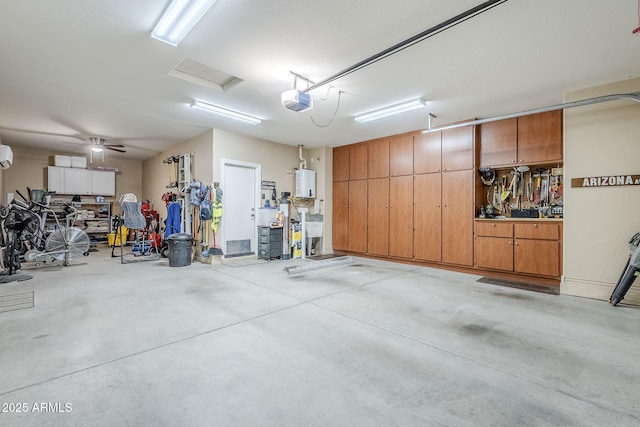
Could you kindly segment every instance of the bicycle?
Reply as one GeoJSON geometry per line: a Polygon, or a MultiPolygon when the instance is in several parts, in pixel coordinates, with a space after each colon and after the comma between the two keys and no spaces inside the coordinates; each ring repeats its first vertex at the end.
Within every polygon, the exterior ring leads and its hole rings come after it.
{"type": "MultiPolygon", "coordinates": [[[[65,226],[61,224],[58,214],[47,205],[38,201],[30,200],[28,205],[17,200],[13,200],[9,209],[5,208],[0,213],[3,220],[3,228],[5,240],[3,259],[5,268],[8,268],[9,274],[20,269],[20,256],[30,262],[50,264],[56,260],[63,261],[63,265],[68,266],[70,261],[82,255],[88,257],[90,242],[89,237],[85,231],[73,225],[78,214],[77,209],[69,204],[64,206],[65,226]],[[45,228],[46,219],[49,214],[55,219],[56,229],[52,232],[47,232],[45,228]]],[[[26,201],[28,200],[19,192],[15,192],[26,201]]]]}

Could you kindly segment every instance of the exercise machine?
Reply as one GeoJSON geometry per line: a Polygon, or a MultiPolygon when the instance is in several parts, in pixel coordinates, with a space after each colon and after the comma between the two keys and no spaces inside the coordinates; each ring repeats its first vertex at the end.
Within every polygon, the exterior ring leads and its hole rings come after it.
{"type": "Polygon", "coordinates": [[[636,278],[640,269],[640,231],[632,237],[629,242],[629,247],[632,252],[615,287],[613,292],[610,297],[609,302],[614,306],[624,299],[624,297],[636,278]]]}

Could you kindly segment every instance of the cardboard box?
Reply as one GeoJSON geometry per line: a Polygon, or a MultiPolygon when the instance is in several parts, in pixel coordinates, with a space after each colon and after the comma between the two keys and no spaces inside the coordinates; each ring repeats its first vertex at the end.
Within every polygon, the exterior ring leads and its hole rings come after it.
{"type": "Polygon", "coordinates": [[[71,167],[76,168],[82,168],[86,169],[87,165],[87,159],[86,157],[72,156],[70,157],[71,163],[71,167]]]}
{"type": "Polygon", "coordinates": [[[63,167],[71,167],[71,157],[69,156],[58,155],[54,155],[54,166],[63,167]]]}

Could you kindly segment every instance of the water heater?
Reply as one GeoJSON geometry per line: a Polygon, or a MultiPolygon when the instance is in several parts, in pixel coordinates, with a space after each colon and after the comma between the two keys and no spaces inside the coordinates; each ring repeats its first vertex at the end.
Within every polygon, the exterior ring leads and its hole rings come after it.
{"type": "Polygon", "coordinates": [[[306,169],[300,169],[296,171],[295,197],[302,198],[315,198],[316,194],[315,184],[316,172],[312,170],[306,169]]]}

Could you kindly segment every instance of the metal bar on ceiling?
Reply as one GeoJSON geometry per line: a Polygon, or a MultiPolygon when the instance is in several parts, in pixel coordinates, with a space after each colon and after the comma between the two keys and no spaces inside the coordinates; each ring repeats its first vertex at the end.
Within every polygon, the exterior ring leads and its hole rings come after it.
{"type": "Polygon", "coordinates": [[[422,32],[392,46],[359,62],[347,68],[304,89],[303,92],[308,92],[314,89],[325,85],[374,63],[407,48],[428,38],[445,30],[463,22],[492,8],[509,0],[490,0],[482,3],[470,9],[440,23],[422,32]]]}
{"type": "Polygon", "coordinates": [[[430,115],[429,125],[428,129],[422,131],[422,133],[426,133],[457,128],[462,127],[487,123],[495,121],[519,117],[527,115],[541,113],[563,109],[571,108],[622,99],[629,99],[640,103],[640,92],[620,94],[613,94],[591,98],[539,108],[513,113],[482,119],[473,120],[435,127],[431,127],[432,122],[431,118],[436,116],[430,115]]]}

